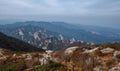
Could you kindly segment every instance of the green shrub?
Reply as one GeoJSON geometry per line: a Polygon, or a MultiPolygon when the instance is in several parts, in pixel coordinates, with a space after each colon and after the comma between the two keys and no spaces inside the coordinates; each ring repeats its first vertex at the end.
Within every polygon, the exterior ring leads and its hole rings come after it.
{"type": "Polygon", "coordinates": [[[38,66],[38,67],[33,69],[33,71],[55,71],[55,70],[60,68],[64,66],[60,63],[55,62],[50,60],[48,63],[48,64],[38,66]]]}
{"type": "Polygon", "coordinates": [[[0,71],[14,71],[20,66],[23,64],[23,61],[20,61],[16,63],[12,62],[10,62],[6,64],[0,65],[0,71]]]}

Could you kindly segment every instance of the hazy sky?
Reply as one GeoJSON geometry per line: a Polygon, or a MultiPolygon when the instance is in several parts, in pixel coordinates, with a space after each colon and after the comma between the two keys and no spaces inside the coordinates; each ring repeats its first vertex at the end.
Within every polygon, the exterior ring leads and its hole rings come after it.
{"type": "Polygon", "coordinates": [[[10,20],[8,19],[15,20],[32,20],[49,21],[61,21],[73,23],[73,24],[76,23],[88,25],[98,25],[102,26],[115,27],[119,28],[120,24],[120,0],[0,0],[0,20],[6,20],[4,19],[10,20]]]}

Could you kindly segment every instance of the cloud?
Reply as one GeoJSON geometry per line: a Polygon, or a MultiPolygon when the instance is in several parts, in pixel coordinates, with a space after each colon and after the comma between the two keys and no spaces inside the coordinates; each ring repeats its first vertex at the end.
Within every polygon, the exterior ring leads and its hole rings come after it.
{"type": "Polygon", "coordinates": [[[116,19],[119,17],[120,19],[120,0],[0,0],[0,19],[9,19],[14,18],[21,19],[31,19],[52,20],[56,21],[58,20],[62,21],[75,22],[82,23],[86,24],[90,22],[91,23],[97,23],[102,21],[102,25],[104,25],[106,23],[110,23],[112,24],[113,22],[117,23],[117,26],[120,22],[120,20],[116,19]],[[113,21],[112,23],[110,22],[109,21],[109,20],[113,21]],[[86,21],[87,19],[87,23],[86,21]],[[105,20],[103,21],[101,20],[105,20]],[[104,18],[105,17],[107,18],[104,18]],[[115,22],[116,21],[118,22],[115,22]]]}
{"type": "Polygon", "coordinates": [[[10,0],[12,1],[6,0],[1,0],[0,3],[0,9],[1,13],[0,14],[29,14],[33,15],[35,14],[42,15],[40,14],[52,15],[56,15],[54,14],[61,15],[74,15],[72,14],[79,15],[103,15],[101,14],[106,15],[119,14],[120,8],[119,9],[120,5],[120,1],[118,0],[39,0],[41,1],[37,0],[10,0]]]}

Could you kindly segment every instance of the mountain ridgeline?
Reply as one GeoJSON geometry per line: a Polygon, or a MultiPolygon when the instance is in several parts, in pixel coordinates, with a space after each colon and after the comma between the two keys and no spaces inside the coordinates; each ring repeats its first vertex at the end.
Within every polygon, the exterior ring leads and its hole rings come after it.
{"type": "Polygon", "coordinates": [[[62,48],[60,47],[65,47],[65,46],[73,41],[83,40],[87,42],[99,43],[110,42],[115,42],[120,41],[120,34],[119,30],[107,28],[99,27],[89,26],[77,25],[69,24],[62,22],[38,22],[32,21],[29,21],[25,22],[17,22],[13,24],[9,24],[3,25],[0,26],[0,32],[6,33],[5,34],[19,39],[34,45],[40,48],[54,50],[62,48]]]}
{"type": "Polygon", "coordinates": [[[28,52],[37,51],[44,52],[44,50],[39,48],[37,48],[32,45],[27,43],[15,38],[7,36],[2,33],[0,33],[0,48],[2,48],[14,51],[24,52],[28,52]]]}

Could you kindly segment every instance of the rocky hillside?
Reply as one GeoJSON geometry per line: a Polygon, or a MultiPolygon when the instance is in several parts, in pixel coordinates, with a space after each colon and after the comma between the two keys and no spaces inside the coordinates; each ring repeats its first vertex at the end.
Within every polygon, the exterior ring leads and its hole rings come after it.
{"type": "Polygon", "coordinates": [[[32,45],[27,43],[15,38],[7,36],[2,33],[0,33],[0,48],[8,49],[14,51],[20,51],[24,52],[35,51],[39,51],[44,52],[44,50],[39,48],[37,48],[32,45]]]}
{"type": "Polygon", "coordinates": [[[15,53],[5,49],[1,48],[0,51],[0,70],[3,71],[120,71],[120,43],[104,43],[106,44],[92,45],[88,45],[84,46],[72,44],[70,47],[62,50],[54,51],[54,52],[49,50],[43,53],[37,52],[18,53],[15,53]]]}
{"type": "Polygon", "coordinates": [[[0,71],[54,71],[58,70],[62,71],[64,69],[64,65],[63,65],[60,63],[54,60],[54,58],[52,58],[51,53],[51,51],[41,52],[43,53],[39,52],[30,52],[24,53],[26,52],[22,53],[24,52],[15,53],[12,51],[6,49],[0,48],[0,71]]]}
{"type": "Polygon", "coordinates": [[[50,50],[54,50],[61,49],[63,46],[64,48],[64,46],[67,42],[67,41],[64,37],[64,36],[58,33],[52,32],[38,26],[29,24],[25,25],[26,24],[22,25],[18,25],[14,27],[9,26],[11,27],[3,27],[0,31],[6,34],[7,35],[11,36],[24,41],[35,46],[36,47],[50,50]]]}
{"type": "Polygon", "coordinates": [[[105,44],[94,45],[88,46],[82,46],[84,47],[79,46],[81,47],[77,46],[71,47],[61,51],[57,51],[53,53],[53,57],[54,57],[56,61],[60,62],[66,66],[68,70],[77,71],[120,71],[120,43],[107,43],[105,44]]]}

